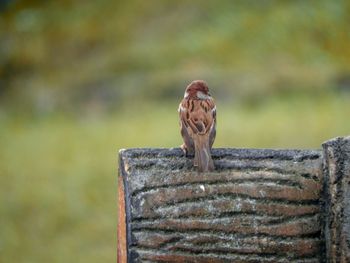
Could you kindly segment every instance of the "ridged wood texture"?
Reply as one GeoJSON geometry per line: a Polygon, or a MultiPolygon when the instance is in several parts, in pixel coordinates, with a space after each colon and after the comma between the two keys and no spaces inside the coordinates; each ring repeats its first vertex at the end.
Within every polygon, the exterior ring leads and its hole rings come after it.
{"type": "Polygon", "coordinates": [[[211,173],[198,173],[192,168],[192,159],[184,157],[180,149],[132,149],[120,151],[120,168],[125,188],[128,262],[324,262],[323,226],[321,196],[323,183],[322,152],[305,150],[267,150],[245,149],[214,149],[213,154],[216,170],[211,173]]]}
{"type": "Polygon", "coordinates": [[[329,141],[323,144],[324,151],[325,183],[325,237],[327,252],[327,256],[328,262],[337,263],[346,263],[350,262],[350,137],[343,138],[337,138],[329,141]]]}

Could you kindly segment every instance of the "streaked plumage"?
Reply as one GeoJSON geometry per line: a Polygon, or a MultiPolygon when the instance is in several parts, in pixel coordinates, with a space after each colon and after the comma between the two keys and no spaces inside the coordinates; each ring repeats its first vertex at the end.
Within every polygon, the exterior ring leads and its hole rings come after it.
{"type": "Polygon", "coordinates": [[[215,139],[216,133],[216,107],[213,98],[210,96],[207,84],[201,80],[196,80],[187,86],[184,97],[179,106],[179,110],[181,133],[184,143],[181,147],[184,151],[186,155],[194,155],[194,166],[198,166],[198,171],[205,172],[214,170],[214,165],[211,156],[211,149],[215,139]]]}

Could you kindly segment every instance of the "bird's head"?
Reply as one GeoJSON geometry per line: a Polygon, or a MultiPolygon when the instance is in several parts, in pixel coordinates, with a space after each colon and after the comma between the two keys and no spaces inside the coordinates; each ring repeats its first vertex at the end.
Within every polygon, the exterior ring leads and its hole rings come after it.
{"type": "Polygon", "coordinates": [[[185,92],[184,98],[196,99],[200,99],[203,100],[208,99],[211,97],[208,86],[206,82],[202,80],[195,80],[188,85],[185,92]]]}

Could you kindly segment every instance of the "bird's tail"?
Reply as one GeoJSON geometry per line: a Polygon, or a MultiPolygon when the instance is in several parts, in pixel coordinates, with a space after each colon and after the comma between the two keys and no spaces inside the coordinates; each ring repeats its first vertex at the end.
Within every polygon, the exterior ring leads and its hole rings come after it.
{"type": "Polygon", "coordinates": [[[214,164],[211,155],[211,150],[209,144],[209,140],[208,135],[200,135],[196,134],[198,135],[194,135],[195,153],[194,162],[194,166],[198,166],[198,171],[200,172],[204,172],[213,171],[214,169],[214,164]]]}

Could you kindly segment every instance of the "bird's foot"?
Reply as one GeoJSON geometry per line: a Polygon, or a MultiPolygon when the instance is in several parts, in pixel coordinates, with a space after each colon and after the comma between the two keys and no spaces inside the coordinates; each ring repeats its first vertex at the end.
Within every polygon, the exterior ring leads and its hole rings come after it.
{"type": "Polygon", "coordinates": [[[186,146],[185,144],[182,144],[180,147],[182,150],[186,158],[187,157],[193,157],[194,155],[194,151],[190,151],[186,146]]]}

